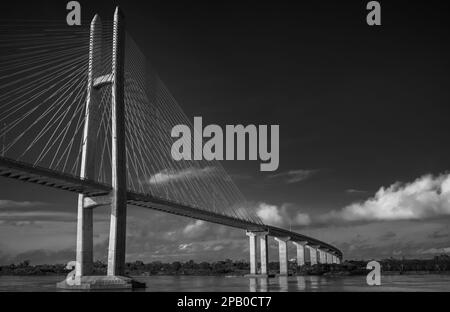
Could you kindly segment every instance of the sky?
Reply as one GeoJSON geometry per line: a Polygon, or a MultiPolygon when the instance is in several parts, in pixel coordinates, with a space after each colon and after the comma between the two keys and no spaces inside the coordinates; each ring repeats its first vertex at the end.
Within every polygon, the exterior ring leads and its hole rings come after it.
{"type": "MultiPolygon", "coordinates": [[[[202,116],[204,124],[249,124],[280,125],[280,168],[275,172],[260,172],[258,161],[223,161],[223,165],[264,222],[303,233],[325,241],[341,249],[346,259],[397,258],[405,257],[426,258],[450,252],[450,148],[448,144],[449,122],[449,22],[450,4],[443,2],[382,1],[382,27],[369,27],[366,23],[366,1],[322,1],[314,3],[225,2],[212,4],[208,2],[170,3],[143,1],[81,1],[83,23],[88,23],[96,11],[106,19],[113,14],[115,4],[119,3],[126,15],[128,30],[189,117],[202,116]]],[[[2,178],[0,182],[0,265],[29,259],[33,263],[61,263],[73,260],[75,253],[76,225],[76,195],[2,178]]],[[[127,261],[210,261],[248,258],[248,240],[242,231],[138,208],[129,207],[127,234],[127,261]]],[[[65,1],[31,1],[26,4],[2,4],[1,19],[66,19],[65,1]]],[[[108,209],[95,210],[95,230],[96,258],[105,261],[109,226],[108,209]]],[[[276,242],[270,241],[270,260],[277,261],[276,242]]],[[[292,245],[289,254],[295,255],[292,245]]]]}

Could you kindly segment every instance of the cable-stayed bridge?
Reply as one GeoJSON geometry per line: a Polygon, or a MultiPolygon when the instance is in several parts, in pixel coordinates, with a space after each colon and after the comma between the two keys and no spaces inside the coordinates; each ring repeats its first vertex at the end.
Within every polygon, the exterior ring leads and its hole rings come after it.
{"type": "Polygon", "coordinates": [[[279,244],[280,274],[288,274],[287,242],[292,241],[297,247],[297,264],[339,263],[343,254],[334,246],[304,235],[264,224],[218,161],[174,161],[171,155],[171,129],[178,124],[192,124],[125,29],[124,17],[117,8],[113,21],[101,21],[99,16],[94,17],[89,28],[78,27],[74,29],[46,21],[23,23],[12,28],[10,24],[0,26],[0,44],[4,52],[0,58],[0,119],[2,147],[0,161],[0,176],[72,192],[78,193],[77,257],[73,276],[62,287],[83,288],[112,286],[121,287],[133,287],[133,280],[124,278],[127,204],[237,228],[245,230],[249,238],[251,274],[265,276],[268,272],[268,236],[275,237],[279,244]],[[93,210],[100,206],[111,206],[111,218],[108,254],[108,277],[90,277],[93,261],[93,210]],[[258,244],[260,248],[260,269],[258,272],[257,251],[258,244]]]}

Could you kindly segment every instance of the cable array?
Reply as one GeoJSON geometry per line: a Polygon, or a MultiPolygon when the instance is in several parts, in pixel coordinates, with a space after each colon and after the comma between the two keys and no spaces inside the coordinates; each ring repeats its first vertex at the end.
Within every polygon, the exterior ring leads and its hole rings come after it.
{"type": "MultiPolygon", "coordinates": [[[[56,22],[46,21],[27,23],[22,21],[16,25],[10,22],[0,25],[0,44],[2,51],[0,58],[0,123],[1,155],[38,166],[79,176],[85,119],[89,60],[89,27],[68,27],[56,22]]],[[[171,131],[174,126],[182,124],[193,127],[191,122],[147,60],[131,36],[127,33],[125,55],[125,106],[127,173],[128,190],[149,195],[185,205],[255,223],[263,224],[254,211],[250,210],[243,195],[218,161],[174,161],[171,155],[172,142],[171,131]]],[[[111,86],[105,84],[101,89],[98,103],[101,117],[97,126],[96,141],[97,182],[111,184],[111,86]]],[[[111,73],[112,51],[112,22],[105,22],[103,26],[101,50],[101,74],[111,73]]]]}

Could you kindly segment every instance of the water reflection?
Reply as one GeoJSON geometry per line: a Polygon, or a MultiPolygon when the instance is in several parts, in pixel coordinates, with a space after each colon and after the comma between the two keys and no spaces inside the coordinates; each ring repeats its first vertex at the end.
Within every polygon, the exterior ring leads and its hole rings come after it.
{"type": "Polygon", "coordinates": [[[308,280],[310,281],[310,286],[311,290],[318,290],[320,286],[320,277],[318,276],[308,276],[308,280]]]}
{"type": "Polygon", "coordinates": [[[302,291],[306,290],[306,280],[304,276],[297,276],[296,281],[297,279],[297,289],[298,291],[302,291]]]}
{"type": "Polygon", "coordinates": [[[262,292],[266,292],[268,291],[269,283],[269,279],[267,278],[262,278],[258,281],[260,282],[260,291],[262,292]]]}
{"type": "MultiPolygon", "coordinates": [[[[366,276],[345,276],[341,277],[315,276],[299,276],[267,278],[225,277],[203,276],[205,277],[189,276],[148,276],[136,277],[139,281],[147,283],[147,289],[143,290],[149,292],[157,291],[161,292],[170,291],[229,292],[237,291],[242,292],[248,291],[257,292],[298,291],[302,292],[317,291],[450,291],[450,275],[394,275],[385,277],[381,287],[367,287],[366,276]]],[[[61,280],[61,276],[30,276],[26,277],[18,276],[0,276],[0,291],[59,291],[55,285],[61,280]]]]}
{"type": "Polygon", "coordinates": [[[257,278],[253,277],[249,278],[249,292],[260,292],[281,291],[279,292],[298,291],[300,292],[305,291],[316,291],[324,288],[330,286],[326,278],[318,276],[279,276],[275,278],[269,278],[265,277],[257,278]]]}
{"type": "Polygon", "coordinates": [[[282,292],[287,292],[288,290],[288,277],[286,276],[279,276],[278,279],[278,281],[281,293],[282,292]]]}
{"type": "Polygon", "coordinates": [[[249,280],[249,291],[252,292],[256,292],[257,290],[257,282],[256,278],[250,277],[249,280]]]}

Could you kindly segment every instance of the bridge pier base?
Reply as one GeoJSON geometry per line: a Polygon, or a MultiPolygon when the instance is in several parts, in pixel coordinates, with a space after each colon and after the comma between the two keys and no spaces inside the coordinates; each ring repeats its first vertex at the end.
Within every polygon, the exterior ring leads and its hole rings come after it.
{"type": "Polygon", "coordinates": [[[141,288],[145,288],[145,284],[136,281],[131,278],[127,277],[117,276],[84,276],[71,280],[67,279],[57,284],[57,288],[61,289],[70,290],[121,290],[141,288]]]}

